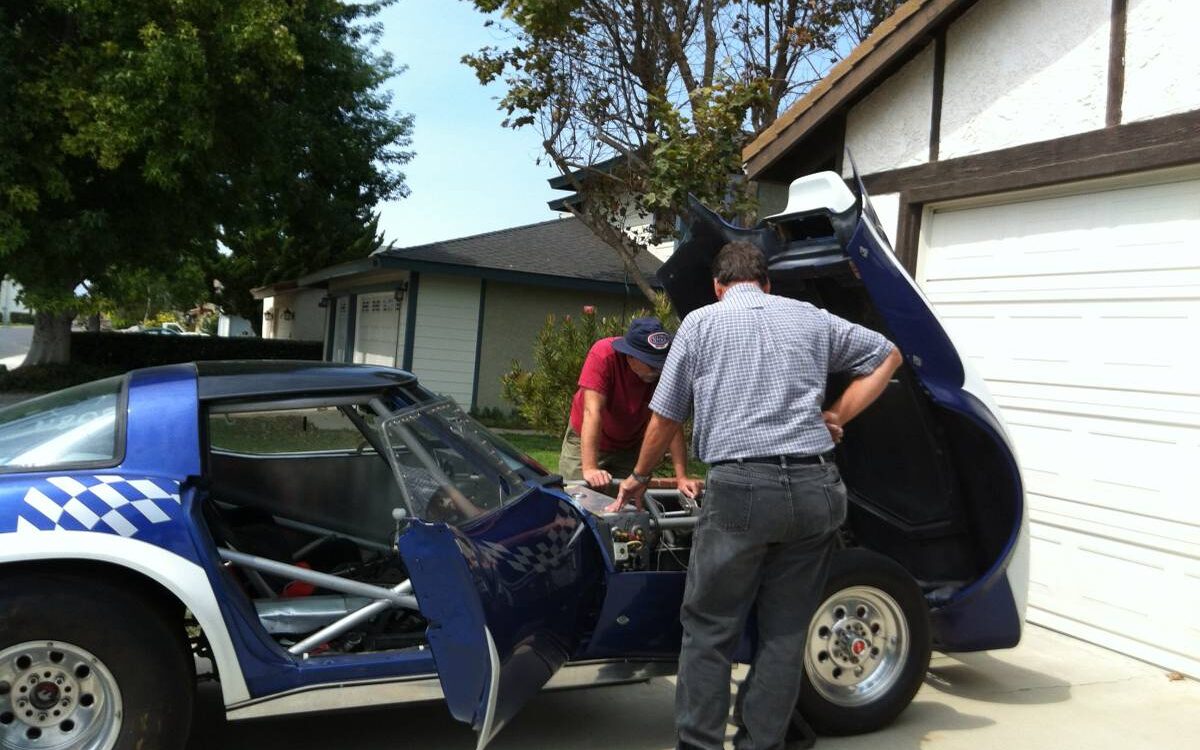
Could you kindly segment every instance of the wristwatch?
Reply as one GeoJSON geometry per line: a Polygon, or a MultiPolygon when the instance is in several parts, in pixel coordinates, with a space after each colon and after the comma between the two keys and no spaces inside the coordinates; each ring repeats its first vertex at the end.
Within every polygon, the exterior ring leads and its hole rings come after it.
{"type": "Polygon", "coordinates": [[[635,470],[630,472],[630,477],[634,479],[638,484],[645,485],[649,484],[652,476],[648,474],[639,474],[635,470]]]}

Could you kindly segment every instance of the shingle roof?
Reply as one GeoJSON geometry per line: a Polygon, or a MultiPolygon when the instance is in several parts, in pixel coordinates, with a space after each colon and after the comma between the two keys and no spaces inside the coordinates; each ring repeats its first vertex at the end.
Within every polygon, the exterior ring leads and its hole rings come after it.
{"type": "MultiPolygon", "coordinates": [[[[613,249],[603,242],[577,218],[569,217],[417,246],[381,251],[376,255],[403,261],[445,264],[550,276],[618,283],[626,282],[625,270],[613,249]]],[[[647,253],[641,253],[639,267],[650,281],[662,263],[647,253]]]]}

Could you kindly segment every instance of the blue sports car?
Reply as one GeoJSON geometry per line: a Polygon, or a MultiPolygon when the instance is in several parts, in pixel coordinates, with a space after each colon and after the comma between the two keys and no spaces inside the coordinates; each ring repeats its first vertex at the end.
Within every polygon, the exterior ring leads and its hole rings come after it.
{"type": "MultiPolygon", "coordinates": [[[[0,749],[180,748],[186,743],[198,663],[210,663],[230,720],[440,700],[486,744],[542,689],[634,682],[674,672],[681,635],[678,614],[694,529],[705,522],[705,508],[672,492],[656,493],[643,511],[604,512],[609,498],[562,482],[403,371],[381,367],[299,362],[213,362],[150,368],[54,393],[0,411],[0,749]]],[[[770,261],[773,292],[801,299],[886,333],[905,353],[906,362],[877,404],[848,427],[837,456],[852,502],[823,602],[807,627],[806,679],[796,712],[820,733],[868,732],[891,721],[912,700],[933,649],[960,651],[1012,647],[1020,639],[1027,577],[1026,517],[1021,477],[997,409],[889,248],[861,185],[824,172],[793,183],[788,209],[754,228],[733,227],[696,205],[682,243],[659,275],[680,314],[712,301],[708,262],[724,241],[746,238],[762,249],[770,261]]],[[[739,660],[754,649],[754,622],[748,622],[739,660]]],[[[845,383],[829,382],[831,400],[845,383]]]]}

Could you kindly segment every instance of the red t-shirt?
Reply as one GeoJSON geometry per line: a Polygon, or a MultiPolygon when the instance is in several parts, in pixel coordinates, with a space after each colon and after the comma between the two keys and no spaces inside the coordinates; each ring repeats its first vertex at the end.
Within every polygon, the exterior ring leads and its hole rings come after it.
{"type": "Polygon", "coordinates": [[[633,372],[626,362],[626,356],[614,350],[612,344],[618,337],[600,339],[590,348],[578,380],[579,387],[573,398],[570,417],[570,426],[577,434],[582,435],[584,405],[583,388],[597,391],[607,398],[601,416],[601,434],[598,449],[604,453],[638,448],[650,417],[649,403],[656,384],[645,382],[633,372]]]}

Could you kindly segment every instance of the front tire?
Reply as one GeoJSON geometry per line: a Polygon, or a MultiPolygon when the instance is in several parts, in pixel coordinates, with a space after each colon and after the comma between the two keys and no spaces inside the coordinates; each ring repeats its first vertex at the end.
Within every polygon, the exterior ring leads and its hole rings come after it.
{"type": "Polygon", "coordinates": [[[919,587],[908,572],[893,560],[865,549],[847,549],[835,553],[823,598],[810,623],[804,657],[805,676],[798,704],[799,711],[817,733],[828,735],[850,735],[874,731],[891,723],[910,703],[925,676],[930,657],[930,631],[928,609],[919,587]]]}
{"type": "Polygon", "coordinates": [[[185,747],[190,726],[194,680],[190,658],[178,623],[172,623],[164,610],[129,587],[64,573],[46,571],[8,576],[0,586],[0,740],[2,750],[133,750],[140,747],[167,750],[185,747]]]}

